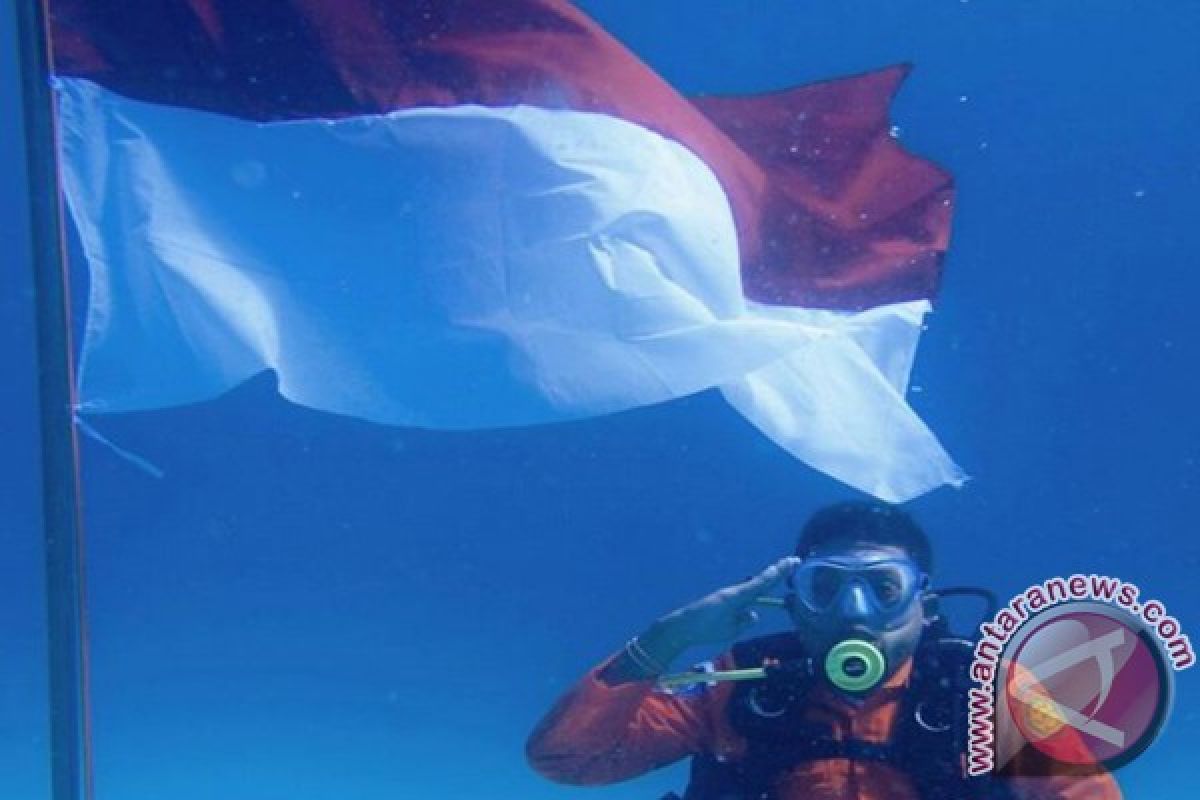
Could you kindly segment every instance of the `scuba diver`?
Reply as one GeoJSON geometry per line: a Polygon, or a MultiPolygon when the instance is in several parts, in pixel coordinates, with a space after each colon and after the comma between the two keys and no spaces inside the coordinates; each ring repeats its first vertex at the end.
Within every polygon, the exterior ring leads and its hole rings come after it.
{"type": "MultiPolygon", "coordinates": [[[[818,511],[804,526],[795,553],[741,583],[717,591],[664,616],[583,677],[538,724],[526,745],[529,763],[544,776],[571,785],[618,783],[691,755],[691,775],[683,800],[824,800],[828,798],[966,800],[1079,798],[1113,800],[1122,796],[1112,776],[1099,767],[1056,771],[1053,764],[1009,764],[1002,776],[967,777],[965,770],[968,673],[974,641],[953,635],[940,607],[942,596],[974,593],[994,600],[986,590],[931,590],[932,550],[926,535],[907,513],[879,502],[844,502],[818,511]],[[691,646],[731,643],[758,620],[757,606],[784,607],[794,629],[739,642],[715,660],[683,673],[667,674],[671,663],[691,646]],[[769,592],[784,589],[783,599],[769,592]]],[[[1027,745],[1014,761],[1044,758],[1027,745]]]]}

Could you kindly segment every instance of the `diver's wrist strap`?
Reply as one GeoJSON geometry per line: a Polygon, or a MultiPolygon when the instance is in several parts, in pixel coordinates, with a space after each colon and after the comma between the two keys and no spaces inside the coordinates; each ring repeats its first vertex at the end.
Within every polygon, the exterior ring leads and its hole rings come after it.
{"type": "Polygon", "coordinates": [[[650,655],[640,643],[637,636],[633,636],[625,645],[625,653],[638,668],[649,676],[659,676],[666,672],[666,668],[650,655]]]}

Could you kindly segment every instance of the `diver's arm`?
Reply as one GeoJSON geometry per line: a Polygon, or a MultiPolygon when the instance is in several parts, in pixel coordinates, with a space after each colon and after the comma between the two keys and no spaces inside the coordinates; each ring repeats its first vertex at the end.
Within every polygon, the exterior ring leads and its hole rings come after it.
{"type": "Polygon", "coordinates": [[[753,607],[760,599],[788,577],[802,559],[787,556],[750,579],[714,592],[657,620],[631,641],[601,672],[602,680],[615,685],[657,677],[670,669],[671,665],[684,651],[693,646],[707,644],[724,644],[735,639],[756,622],[757,615],[753,607]]]}
{"type": "Polygon", "coordinates": [[[674,661],[695,642],[681,636],[681,632],[671,624],[668,616],[655,621],[649,628],[628,643],[603,669],[601,677],[605,682],[614,685],[657,678],[668,670],[674,661]],[[639,648],[640,656],[635,656],[630,651],[634,647],[639,648]]]}
{"type": "MultiPolygon", "coordinates": [[[[602,784],[626,779],[712,747],[717,720],[732,689],[728,683],[693,694],[674,695],[656,691],[654,682],[688,646],[731,641],[756,620],[752,605],[790,574],[799,559],[785,558],[745,582],[717,591],[656,621],[618,653],[588,673],[557,702],[532,733],[525,749],[530,764],[546,777],[559,782],[579,785],[602,784]]],[[[719,666],[731,666],[729,658],[719,666]]]]}
{"type": "Polygon", "coordinates": [[[600,676],[614,662],[616,656],[592,670],[567,692],[538,724],[526,744],[526,755],[531,766],[545,777],[560,783],[575,785],[601,785],[628,779],[691,755],[712,750],[717,719],[722,718],[731,687],[726,684],[689,695],[672,695],[656,691],[653,681],[643,680],[611,685],[600,676]]]}

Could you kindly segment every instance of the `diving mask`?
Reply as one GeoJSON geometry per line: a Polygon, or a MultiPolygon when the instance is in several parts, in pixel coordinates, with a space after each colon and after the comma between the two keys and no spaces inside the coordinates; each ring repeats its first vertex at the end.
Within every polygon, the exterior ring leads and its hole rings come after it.
{"type": "Polygon", "coordinates": [[[805,559],[791,575],[791,586],[799,603],[813,613],[822,614],[834,609],[854,611],[859,617],[886,622],[902,614],[916,595],[927,584],[927,578],[911,560],[891,557],[872,561],[843,557],[816,557],[805,559]]]}

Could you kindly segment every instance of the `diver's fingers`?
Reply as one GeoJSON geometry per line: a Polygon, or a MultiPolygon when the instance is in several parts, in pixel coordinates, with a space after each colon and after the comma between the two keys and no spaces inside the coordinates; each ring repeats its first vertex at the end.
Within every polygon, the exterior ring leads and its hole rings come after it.
{"type": "Polygon", "coordinates": [[[738,587],[739,593],[744,592],[754,597],[765,594],[789,577],[802,560],[798,557],[790,556],[784,558],[769,566],[761,572],[738,587]]]}

